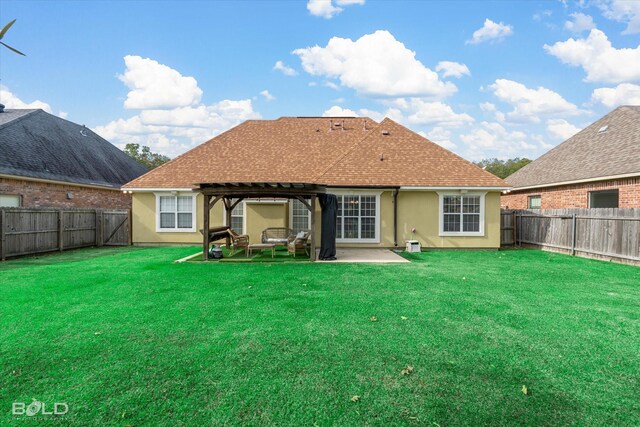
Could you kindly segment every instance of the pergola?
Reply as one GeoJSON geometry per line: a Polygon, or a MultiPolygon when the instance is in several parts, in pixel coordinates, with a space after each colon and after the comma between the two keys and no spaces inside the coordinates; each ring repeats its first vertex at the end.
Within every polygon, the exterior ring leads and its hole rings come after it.
{"type": "MultiPolygon", "coordinates": [[[[204,195],[203,211],[203,251],[204,261],[209,259],[210,236],[208,231],[210,227],[209,221],[210,211],[218,201],[223,200],[227,224],[231,224],[231,218],[232,210],[243,200],[249,198],[276,198],[297,199],[309,209],[311,222],[310,251],[310,259],[314,262],[316,257],[315,218],[316,200],[318,194],[326,193],[326,186],[308,183],[284,183],[250,182],[246,183],[234,182],[220,182],[216,183],[198,183],[198,191],[204,195]]],[[[230,244],[230,240],[227,236],[227,248],[230,244]]]]}

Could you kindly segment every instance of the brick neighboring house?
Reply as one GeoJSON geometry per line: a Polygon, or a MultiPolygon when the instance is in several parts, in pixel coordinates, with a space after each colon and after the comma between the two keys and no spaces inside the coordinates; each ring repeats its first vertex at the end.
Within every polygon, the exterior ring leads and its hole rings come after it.
{"type": "Polygon", "coordinates": [[[593,208],[640,208],[640,106],[621,106],[505,179],[513,188],[501,197],[502,208],[519,209],[593,208]]]}
{"type": "Polygon", "coordinates": [[[120,191],[121,186],[146,172],[145,168],[116,147],[87,128],[47,113],[39,109],[4,109],[0,103],[0,207],[28,207],[129,209],[131,205],[131,196],[120,191]]]}

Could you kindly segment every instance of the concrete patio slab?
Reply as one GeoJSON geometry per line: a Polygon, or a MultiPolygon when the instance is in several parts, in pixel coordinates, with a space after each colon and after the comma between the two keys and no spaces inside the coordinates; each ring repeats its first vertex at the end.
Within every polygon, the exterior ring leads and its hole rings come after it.
{"type": "Polygon", "coordinates": [[[338,248],[336,254],[337,260],[331,261],[322,261],[318,259],[318,262],[323,263],[407,263],[411,262],[388,249],[376,248],[338,248]]]}

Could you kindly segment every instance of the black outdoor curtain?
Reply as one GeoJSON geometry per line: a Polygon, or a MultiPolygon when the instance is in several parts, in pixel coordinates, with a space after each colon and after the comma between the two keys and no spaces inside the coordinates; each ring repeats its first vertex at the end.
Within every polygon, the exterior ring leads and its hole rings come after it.
{"type": "Polygon", "coordinates": [[[321,243],[319,255],[319,260],[336,260],[336,237],[337,215],[338,206],[337,197],[332,194],[320,194],[318,197],[322,212],[321,237],[321,243]]]}

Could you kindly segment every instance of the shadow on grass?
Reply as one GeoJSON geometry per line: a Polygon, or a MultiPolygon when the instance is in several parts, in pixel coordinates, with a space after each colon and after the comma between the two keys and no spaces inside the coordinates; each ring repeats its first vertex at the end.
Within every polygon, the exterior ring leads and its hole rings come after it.
{"type": "Polygon", "coordinates": [[[0,271],[4,271],[30,267],[37,266],[43,266],[71,262],[79,262],[91,259],[123,254],[129,252],[137,252],[151,249],[147,247],[141,247],[130,246],[126,247],[96,247],[73,249],[62,252],[53,251],[35,255],[15,258],[11,258],[3,262],[0,262],[0,271]]]}

